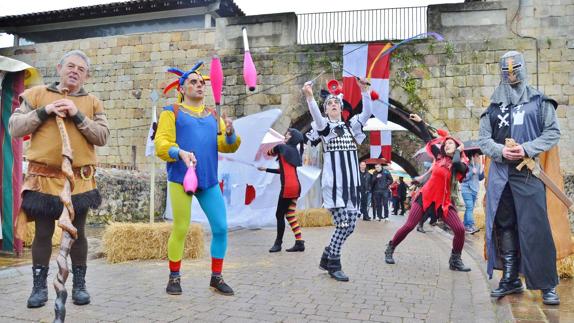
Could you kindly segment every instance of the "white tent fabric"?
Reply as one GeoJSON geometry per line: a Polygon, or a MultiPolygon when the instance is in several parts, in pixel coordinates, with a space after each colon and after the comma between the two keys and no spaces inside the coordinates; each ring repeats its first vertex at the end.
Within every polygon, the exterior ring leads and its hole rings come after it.
{"type": "Polygon", "coordinates": [[[376,118],[370,118],[366,123],[364,127],[363,128],[364,131],[406,131],[407,129],[397,124],[390,121],[387,121],[387,123],[385,123],[376,118]]]}

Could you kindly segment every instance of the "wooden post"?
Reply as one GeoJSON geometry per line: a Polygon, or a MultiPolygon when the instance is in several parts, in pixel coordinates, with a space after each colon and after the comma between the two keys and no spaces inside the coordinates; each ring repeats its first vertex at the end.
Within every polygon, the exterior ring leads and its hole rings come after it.
{"type": "MultiPolygon", "coordinates": [[[[150,208],[149,213],[150,223],[154,223],[155,201],[155,158],[155,154],[151,155],[150,171],[151,175],[150,176],[150,203],[149,201],[150,208]]],[[[157,122],[156,108],[159,97],[158,93],[154,89],[150,96],[152,100],[153,104],[151,118],[151,122],[157,122]]]]}

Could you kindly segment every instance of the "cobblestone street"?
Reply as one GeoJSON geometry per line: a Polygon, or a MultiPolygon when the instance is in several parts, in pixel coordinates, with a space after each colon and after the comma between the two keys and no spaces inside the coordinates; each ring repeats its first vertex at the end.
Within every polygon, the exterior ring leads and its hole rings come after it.
{"type": "MultiPolygon", "coordinates": [[[[236,295],[228,298],[214,293],[208,288],[210,270],[208,256],[196,261],[183,261],[182,276],[183,296],[169,296],[164,292],[168,274],[166,261],[147,261],[108,265],[103,258],[89,261],[87,281],[92,300],[90,305],[80,307],[72,304],[69,296],[67,307],[67,321],[72,322],[104,321],[125,322],[186,322],[190,321],[213,322],[290,322],[313,321],[348,322],[372,321],[381,322],[492,322],[497,320],[497,311],[489,296],[487,282],[477,263],[470,255],[463,253],[463,261],[473,269],[470,273],[452,272],[448,267],[450,244],[449,237],[437,230],[424,234],[413,232],[395,252],[396,265],[385,265],[383,255],[385,244],[403,221],[402,217],[393,217],[391,222],[361,222],[343,250],[343,268],[352,280],[347,283],[336,282],[318,268],[318,262],[324,245],[328,242],[332,228],[307,228],[302,232],[308,249],[303,253],[292,254],[284,252],[272,255],[267,252],[274,239],[274,230],[241,230],[230,233],[228,255],[224,268],[224,278],[235,289],[236,295]]],[[[49,301],[45,307],[38,309],[26,309],[26,302],[32,283],[30,266],[21,266],[0,271],[0,321],[35,321],[52,322],[55,291],[49,283],[49,301]]],[[[290,247],[293,238],[287,234],[284,246],[290,247]]],[[[53,262],[49,277],[50,283],[56,270],[53,262]]],[[[68,291],[71,291],[71,275],[68,281],[68,291]]]]}

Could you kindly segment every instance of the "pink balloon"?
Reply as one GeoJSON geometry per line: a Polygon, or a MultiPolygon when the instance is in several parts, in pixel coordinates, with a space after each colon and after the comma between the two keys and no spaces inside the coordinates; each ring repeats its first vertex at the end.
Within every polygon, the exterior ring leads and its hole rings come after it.
{"type": "Polygon", "coordinates": [[[210,78],[211,86],[214,98],[216,105],[218,105],[221,103],[221,99],[223,82],[223,74],[221,62],[218,56],[214,55],[211,62],[210,71],[210,78]]]}
{"type": "Polygon", "coordinates": [[[193,167],[189,167],[184,177],[183,182],[184,191],[188,194],[192,194],[196,192],[198,184],[197,174],[196,176],[195,168],[192,166],[193,167]]]}

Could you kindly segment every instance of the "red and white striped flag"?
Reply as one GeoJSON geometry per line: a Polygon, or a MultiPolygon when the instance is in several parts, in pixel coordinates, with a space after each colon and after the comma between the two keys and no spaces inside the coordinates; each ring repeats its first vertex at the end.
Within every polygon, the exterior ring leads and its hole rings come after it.
{"type": "MultiPolygon", "coordinates": [[[[371,43],[367,44],[345,44],[343,50],[343,89],[345,101],[350,105],[353,110],[361,106],[361,93],[354,77],[365,77],[370,79],[371,89],[377,92],[379,99],[373,101],[372,107],[373,115],[381,121],[386,124],[388,120],[388,106],[389,86],[390,64],[390,55],[381,56],[384,51],[391,47],[391,44],[371,43]]],[[[391,158],[391,131],[370,131],[370,158],[384,158],[390,162],[391,158]]]]}

